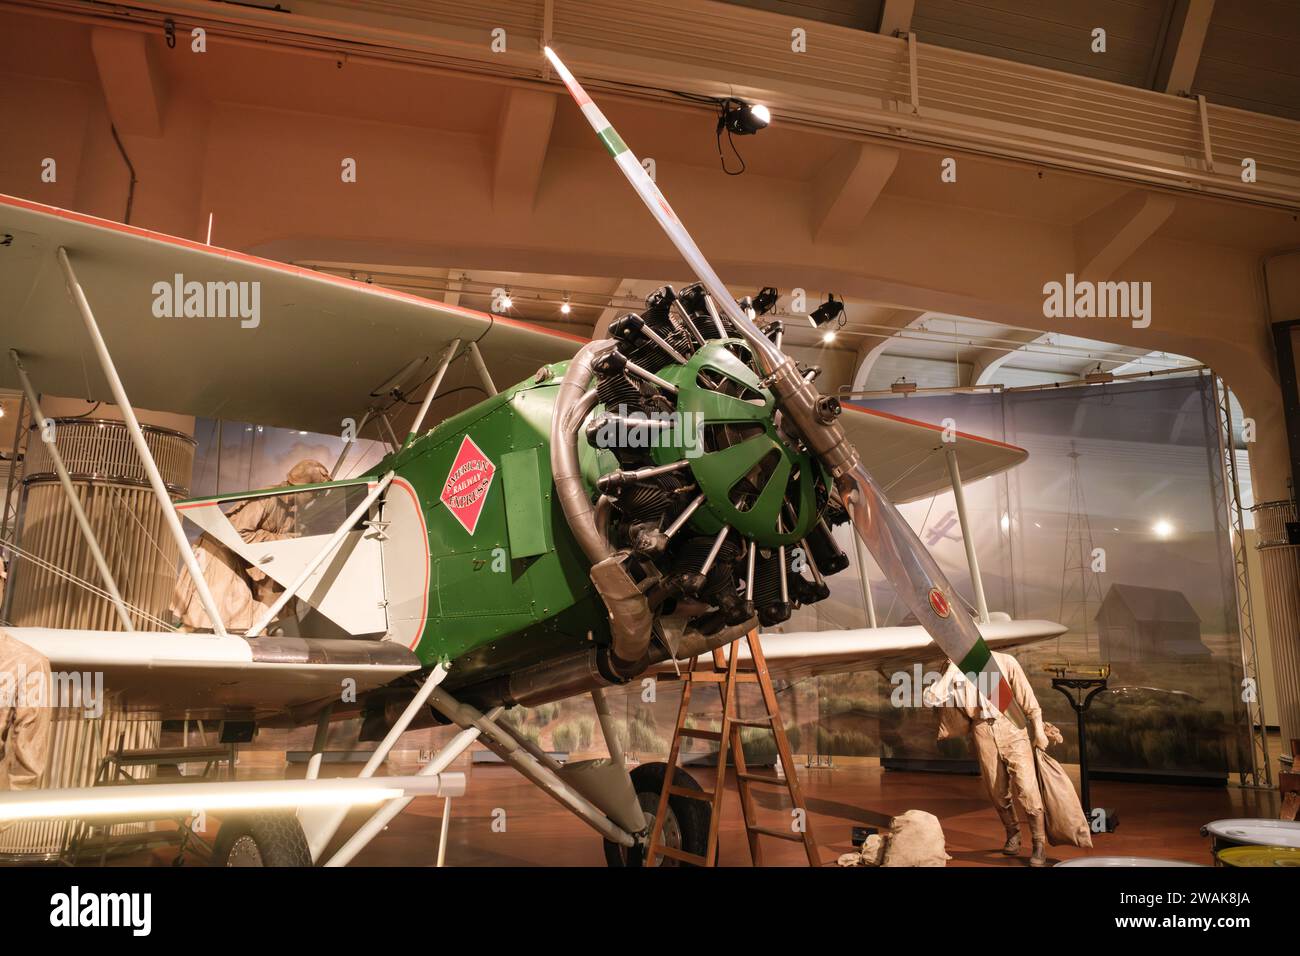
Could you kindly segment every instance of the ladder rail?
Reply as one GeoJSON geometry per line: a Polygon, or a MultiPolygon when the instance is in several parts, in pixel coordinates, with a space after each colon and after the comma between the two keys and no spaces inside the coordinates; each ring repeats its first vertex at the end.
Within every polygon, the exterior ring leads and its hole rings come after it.
{"type": "Polygon", "coordinates": [[[711,669],[697,670],[698,657],[692,657],[685,672],[680,676],[683,687],[667,763],[669,768],[659,798],[647,848],[646,865],[652,867],[660,856],[710,867],[717,866],[718,840],[725,792],[728,752],[734,764],[737,789],[753,866],[763,866],[762,836],[802,843],[810,866],[822,865],[806,805],[794,768],[793,758],[757,630],[745,634],[754,671],[738,670],[739,641],[713,651],[711,669]],[[662,845],[664,824],[671,795],[710,800],[711,812],[704,858],[662,845]],[[681,754],[682,738],[718,740],[718,761],[713,792],[687,794],[672,784],[681,754]],[[751,789],[753,785],[783,786],[791,798],[792,814],[801,813],[800,826],[787,832],[757,823],[757,807],[751,789]],[[784,772],[781,776],[751,773],[744,757],[742,730],[746,727],[765,727],[774,737],[778,761],[784,772]],[[688,727],[693,687],[695,683],[716,685],[721,703],[721,726],[717,732],[688,727]],[[757,683],[766,713],[765,719],[741,718],[736,711],[739,703],[737,688],[740,683],[757,683]]]}

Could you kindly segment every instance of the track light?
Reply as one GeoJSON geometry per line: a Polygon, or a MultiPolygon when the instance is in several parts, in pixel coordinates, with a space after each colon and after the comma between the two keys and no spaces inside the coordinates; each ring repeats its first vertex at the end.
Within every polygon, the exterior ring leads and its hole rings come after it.
{"type": "Polygon", "coordinates": [[[839,319],[845,309],[842,300],[836,300],[834,294],[828,294],[827,300],[809,315],[810,321],[815,328],[839,319]]]}
{"type": "Polygon", "coordinates": [[[719,129],[725,129],[736,135],[751,135],[768,126],[771,120],[770,112],[767,107],[761,104],[751,104],[738,98],[729,98],[722,101],[719,119],[719,129]]]}
{"type": "Polygon", "coordinates": [[[745,171],[745,163],[731,139],[733,135],[751,135],[771,124],[771,116],[769,110],[761,104],[750,104],[743,100],[732,97],[718,101],[719,111],[716,129],[716,137],[719,156],[723,170],[729,175],[739,175],[745,171]],[[727,134],[729,146],[739,162],[739,168],[734,170],[729,167],[721,146],[721,137],[725,129],[727,134]]]}
{"type": "Polygon", "coordinates": [[[834,329],[831,329],[824,333],[822,337],[823,343],[829,344],[834,342],[836,338],[836,333],[834,329]]]}
{"type": "Polygon", "coordinates": [[[560,312],[565,315],[571,314],[571,306],[567,294],[564,298],[560,307],[560,312]]]}
{"type": "Polygon", "coordinates": [[[779,296],[778,290],[773,287],[764,287],[752,298],[751,305],[756,314],[761,315],[768,313],[777,303],[779,296]]]}
{"type": "Polygon", "coordinates": [[[511,296],[507,291],[499,298],[499,303],[502,311],[510,310],[513,306],[513,301],[511,296]]]}

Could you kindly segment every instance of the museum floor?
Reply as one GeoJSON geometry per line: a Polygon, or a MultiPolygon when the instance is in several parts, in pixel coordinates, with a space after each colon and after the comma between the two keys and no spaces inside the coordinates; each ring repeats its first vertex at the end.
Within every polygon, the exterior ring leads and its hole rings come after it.
{"type": "MultiPolygon", "coordinates": [[[[851,849],[850,836],[853,825],[885,826],[891,816],[913,808],[935,813],[943,824],[952,866],[1026,866],[1027,854],[1011,860],[996,852],[1003,838],[997,818],[983,795],[978,777],[882,770],[874,759],[840,759],[834,769],[807,769],[800,758],[798,772],[804,786],[815,833],[827,864],[851,849]]],[[[509,768],[501,765],[460,765],[470,773],[467,795],[454,802],[447,861],[452,866],[604,866],[601,841],[593,832],[509,768]],[[505,832],[494,831],[493,822],[505,810],[505,832]]],[[[1094,804],[1119,810],[1121,822],[1117,832],[1096,837],[1093,854],[1155,857],[1209,863],[1208,841],[1197,832],[1203,823],[1227,817],[1277,817],[1277,791],[1255,792],[1235,787],[1195,787],[1098,781],[1093,784],[1094,804]]],[[[355,865],[427,865],[435,858],[443,801],[421,798],[356,858],[355,865]]],[[[722,866],[749,866],[750,862],[733,782],[725,805],[720,848],[722,866]]],[[[803,865],[799,845],[765,838],[767,865],[803,865]]],[[[163,865],[174,855],[169,848],[118,859],[121,865],[163,865]]],[[[769,822],[782,818],[776,789],[762,801],[760,811],[769,822]]],[[[1051,863],[1086,853],[1073,848],[1048,848],[1051,863]]],[[[695,770],[696,778],[708,788],[712,770],[695,770]]]]}

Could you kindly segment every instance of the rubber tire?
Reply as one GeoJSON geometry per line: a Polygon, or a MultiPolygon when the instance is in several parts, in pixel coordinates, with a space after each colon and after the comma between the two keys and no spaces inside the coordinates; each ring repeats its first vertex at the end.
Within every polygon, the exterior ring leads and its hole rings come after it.
{"type": "Polygon", "coordinates": [[[302,828],[296,815],[291,812],[257,812],[223,821],[215,842],[210,865],[219,867],[249,865],[259,865],[255,863],[231,863],[230,858],[238,842],[244,837],[252,841],[261,860],[261,867],[312,867],[311,854],[302,828]]]}
{"type": "MultiPolygon", "coordinates": [[[[709,802],[673,795],[669,796],[669,812],[675,818],[681,834],[681,850],[701,856],[705,855],[711,816],[711,808],[709,802]]],[[[648,823],[655,811],[669,767],[664,761],[639,765],[631,771],[630,776],[639,800],[646,810],[648,823]]],[[[635,848],[627,849],[609,841],[603,841],[607,865],[616,868],[644,866],[645,845],[639,843],[635,848]]],[[[679,767],[674,769],[673,783],[676,787],[702,792],[702,788],[688,772],[679,767]]],[[[677,860],[660,857],[659,866],[694,866],[677,860]]]]}

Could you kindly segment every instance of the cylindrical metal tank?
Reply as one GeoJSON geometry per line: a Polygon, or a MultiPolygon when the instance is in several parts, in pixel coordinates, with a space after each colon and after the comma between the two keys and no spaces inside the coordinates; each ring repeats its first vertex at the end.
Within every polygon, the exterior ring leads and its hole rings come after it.
{"type": "MultiPolygon", "coordinates": [[[[179,555],[123,422],[99,419],[54,419],[57,444],[84,509],[126,603],[166,622],[179,555]]],[[[109,630],[122,628],[111,601],[58,573],[58,569],[101,588],[102,582],[53,467],[47,444],[34,433],[27,442],[19,547],[33,559],[17,556],[11,569],[9,617],[14,625],[109,630]]],[[[196,441],[179,431],[143,424],[146,442],[173,497],[185,497],[192,472],[196,441]]],[[[132,617],[137,629],[158,630],[158,624],[133,611],[132,617]]]]}

